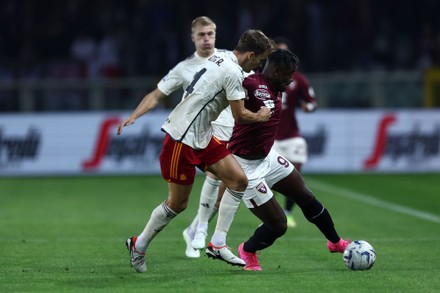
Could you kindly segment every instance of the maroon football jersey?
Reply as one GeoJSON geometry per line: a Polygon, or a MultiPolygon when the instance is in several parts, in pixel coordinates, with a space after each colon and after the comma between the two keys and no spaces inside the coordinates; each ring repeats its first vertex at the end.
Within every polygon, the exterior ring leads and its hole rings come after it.
{"type": "Polygon", "coordinates": [[[245,107],[252,112],[256,112],[262,107],[267,107],[272,109],[273,113],[270,119],[266,122],[246,124],[241,124],[235,123],[233,133],[229,145],[229,149],[232,153],[244,158],[251,159],[257,159],[266,157],[270,150],[274,142],[280,119],[282,107],[281,93],[273,89],[264,78],[260,72],[246,77],[243,82],[243,86],[247,90],[248,96],[244,103],[245,107]]]}
{"type": "Polygon", "coordinates": [[[282,101],[282,112],[277,135],[276,140],[281,140],[289,138],[297,137],[301,136],[295,112],[295,109],[299,104],[301,100],[307,103],[312,103],[316,102],[313,91],[308,80],[304,75],[299,72],[295,72],[293,75],[293,80],[289,86],[288,86],[283,94],[282,101]]]}

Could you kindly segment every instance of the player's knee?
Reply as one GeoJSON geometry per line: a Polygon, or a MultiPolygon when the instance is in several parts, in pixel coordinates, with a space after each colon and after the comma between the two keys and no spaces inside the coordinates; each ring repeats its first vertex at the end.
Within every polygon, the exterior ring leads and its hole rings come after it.
{"type": "Polygon", "coordinates": [[[279,223],[279,225],[277,225],[277,230],[276,232],[278,236],[277,236],[278,238],[282,236],[286,233],[288,227],[287,224],[287,219],[285,220],[284,221],[279,223]]]}
{"type": "Polygon", "coordinates": [[[246,189],[248,185],[248,179],[244,174],[243,176],[239,176],[235,178],[234,182],[231,184],[230,188],[237,191],[244,192],[246,189]]]}
{"type": "Polygon", "coordinates": [[[183,212],[187,207],[188,201],[174,201],[168,200],[166,203],[169,208],[173,211],[178,214],[179,213],[183,212]]]}
{"type": "Polygon", "coordinates": [[[280,223],[272,230],[275,238],[278,238],[282,236],[286,233],[287,229],[287,222],[283,222],[285,223],[280,223]]]}
{"type": "Polygon", "coordinates": [[[284,235],[287,229],[287,224],[285,224],[283,229],[283,225],[278,225],[274,222],[273,225],[269,225],[266,223],[264,224],[259,226],[256,231],[253,237],[263,244],[267,247],[271,245],[279,238],[284,235]]]}
{"type": "Polygon", "coordinates": [[[275,223],[268,228],[271,230],[273,237],[278,238],[282,236],[286,233],[288,227],[287,226],[287,219],[284,217],[279,217],[281,218],[277,219],[276,223],[275,223]]]}

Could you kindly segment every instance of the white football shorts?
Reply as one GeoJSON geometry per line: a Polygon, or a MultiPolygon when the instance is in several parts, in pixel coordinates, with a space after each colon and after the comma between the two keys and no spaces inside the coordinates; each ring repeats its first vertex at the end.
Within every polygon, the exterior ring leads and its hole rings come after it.
{"type": "Polygon", "coordinates": [[[248,208],[253,208],[261,205],[265,203],[273,197],[273,192],[270,190],[273,185],[293,172],[294,166],[285,158],[279,154],[272,148],[270,152],[266,158],[259,160],[247,160],[234,155],[241,166],[249,180],[248,186],[243,197],[243,201],[248,208]]]}
{"type": "Polygon", "coordinates": [[[290,162],[303,164],[307,162],[308,157],[308,153],[307,144],[304,138],[300,137],[293,138],[282,140],[276,140],[273,146],[277,152],[289,160],[290,162]]]}

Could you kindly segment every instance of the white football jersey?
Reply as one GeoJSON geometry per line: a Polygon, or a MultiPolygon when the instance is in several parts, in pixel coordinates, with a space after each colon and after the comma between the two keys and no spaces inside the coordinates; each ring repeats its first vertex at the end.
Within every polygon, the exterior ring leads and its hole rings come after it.
{"type": "Polygon", "coordinates": [[[232,135],[234,125],[235,121],[232,114],[231,107],[229,106],[223,110],[220,114],[216,120],[211,123],[213,130],[213,135],[217,138],[222,141],[229,141],[229,140],[232,135]]]}
{"type": "MultiPolygon", "coordinates": [[[[195,54],[193,57],[181,62],[174,68],[162,80],[158,85],[159,89],[166,94],[170,93],[178,87],[183,86],[185,90],[183,94],[182,101],[176,106],[162,126],[162,129],[170,135],[174,140],[183,142],[195,149],[202,149],[207,146],[213,134],[211,124],[229,104],[228,100],[239,100],[245,98],[245,92],[242,86],[244,74],[235,56],[232,52],[223,50],[217,50],[215,54],[207,58],[201,58],[195,54]],[[176,77],[186,75],[186,88],[182,80],[179,85],[176,77]],[[191,79],[187,78],[191,75],[191,79]]],[[[230,113],[230,121],[225,123],[231,124],[232,115],[230,113]]]]}

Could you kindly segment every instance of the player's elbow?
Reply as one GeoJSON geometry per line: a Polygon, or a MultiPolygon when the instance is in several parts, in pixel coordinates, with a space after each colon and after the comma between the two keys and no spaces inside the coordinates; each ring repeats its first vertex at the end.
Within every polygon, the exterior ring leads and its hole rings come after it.
{"type": "Polygon", "coordinates": [[[248,120],[243,117],[239,116],[240,117],[235,118],[235,122],[239,124],[245,124],[247,121],[248,120]]]}

